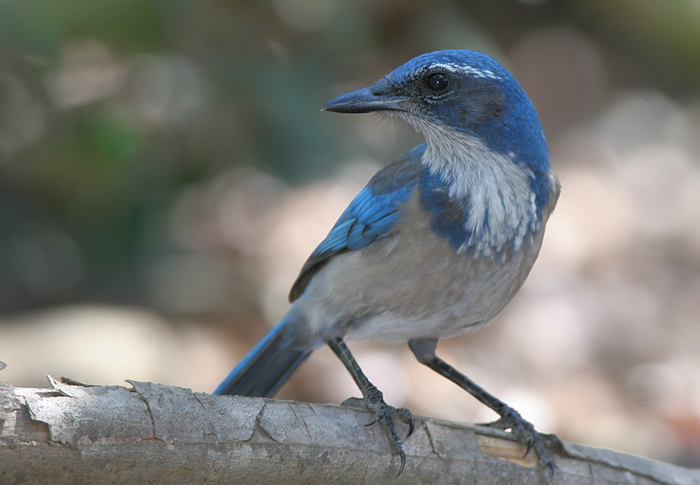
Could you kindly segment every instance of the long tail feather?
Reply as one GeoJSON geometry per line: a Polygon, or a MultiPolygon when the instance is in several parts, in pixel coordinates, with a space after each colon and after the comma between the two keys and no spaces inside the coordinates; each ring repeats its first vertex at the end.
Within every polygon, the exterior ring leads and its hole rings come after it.
{"type": "Polygon", "coordinates": [[[301,337],[304,333],[298,320],[300,317],[292,310],[243,358],[213,393],[218,394],[265,397],[271,397],[316,347],[301,337]]]}

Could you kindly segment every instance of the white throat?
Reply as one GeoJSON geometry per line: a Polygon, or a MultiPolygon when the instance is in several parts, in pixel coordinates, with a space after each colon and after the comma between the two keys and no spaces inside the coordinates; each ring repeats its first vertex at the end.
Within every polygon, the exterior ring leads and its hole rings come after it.
{"type": "Polygon", "coordinates": [[[468,199],[468,208],[464,221],[464,227],[472,237],[463,244],[459,251],[473,248],[485,255],[497,253],[509,246],[518,250],[529,232],[537,230],[540,224],[537,212],[535,193],[531,190],[531,181],[534,175],[531,170],[512,161],[513,154],[504,155],[490,150],[479,140],[474,137],[433,124],[425,123],[412,119],[411,123],[425,135],[428,144],[421,161],[434,173],[439,173],[447,183],[450,198],[468,199]]]}

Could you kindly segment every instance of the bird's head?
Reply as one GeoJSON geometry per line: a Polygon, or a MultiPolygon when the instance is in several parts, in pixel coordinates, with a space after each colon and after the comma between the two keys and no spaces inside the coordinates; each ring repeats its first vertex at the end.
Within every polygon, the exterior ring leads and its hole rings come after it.
{"type": "Polygon", "coordinates": [[[353,91],[331,100],[324,106],[325,110],[343,113],[379,112],[405,120],[425,135],[429,145],[443,143],[448,139],[471,140],[484,148],[504,155],[537,171],[545,171],[548,167],[548,155],[544,135],[536,112],[530,100],[513,76],[495,60],[485,54],[468,50],[448,50],[429,53],[416,57],[368,87],[353,91]],[[453,137],[449,134],[466,135],[453,137]]]}

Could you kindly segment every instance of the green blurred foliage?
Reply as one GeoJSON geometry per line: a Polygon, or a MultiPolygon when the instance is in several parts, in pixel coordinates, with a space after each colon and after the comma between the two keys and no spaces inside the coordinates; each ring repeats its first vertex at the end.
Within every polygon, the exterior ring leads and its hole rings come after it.
{"type": "Polygon", "coordinates": [[[664,57],[673,61],[673,64],[696,79],[700,77],[700,4],[693,0],[614,0],[592,0],[587,2],[579,2],[588,14],[594,16],[597,21],[616,31],[618,35],[628,36],[631,42],[638,43],[654,55],[664,57]]]}
{"type": "Polygon", "coordinates": [[[76,37],[96,37],[123,53],[162,49],[167,48],[166,33],[170,12],[177,11],[181,1],[102,0],[96,3],[84,0],[68,0],[57,2],[41,0],[3,2],[3,14],[0,20],[0,29],[4,41],[15,45],[26,52],[51,59],[55,57],[63,42],[76,37]]]}

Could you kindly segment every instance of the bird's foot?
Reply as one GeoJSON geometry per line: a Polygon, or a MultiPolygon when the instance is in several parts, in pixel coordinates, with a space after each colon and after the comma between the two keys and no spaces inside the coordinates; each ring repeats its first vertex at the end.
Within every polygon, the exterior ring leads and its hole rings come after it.
{"type": "Polygon", "coordinates": [[[555,466],[547,447],[559,445],[562,443],[557,436],[552,434],[545,435],[538,432],[532,424],[526,420],[513,408],[506,407],[498,420],[488,423],[484,423],[479,425],[504,430],[510,429],[517,439],[526,446],[525,456],[534,449],[540,464],[548,470],[548,482],[552,479],[554,472],[555,466]]]}
{"type": "Polygon", "coordinates": [[[369,386],[364,393],[364,398],[349,398],[341,404],[356,407],[362,407],[367,409],[374,413],[374,418],[365,426],[370,426],[378,422],[388,431],[394,452],[400,456],[400,466],[397,476],[401,474],[405,467],[406,459],[403,443],[396,430],[394,424],[394,419],[399,420],[408,425],[409,429],[406,438],[412,435],[415,428],[415,421],[410,410],[406,408],[395,408],[389,405],[384,401],[382,392],[374,386],[369,386]]]}

